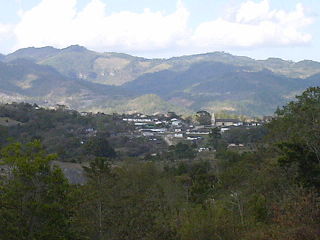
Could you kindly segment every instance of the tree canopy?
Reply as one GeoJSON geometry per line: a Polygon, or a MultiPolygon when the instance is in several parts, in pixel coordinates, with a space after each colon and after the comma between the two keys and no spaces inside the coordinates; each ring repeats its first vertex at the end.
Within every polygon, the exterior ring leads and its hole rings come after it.
{"type": "Polygon", "coordinates": [[[72,239],[72,232],[70,229],[70,218],[71,214],[69,206],[69,185],[62,172],[59,168],[54,167],[49,163],[57,157],[54,155],[47,155],[43,149],[39,141],[34,141],[24,145],[18,143],[14,143],[2,149],[0,153],[0,164],[8,171],[0,180],[0,239],[20,240],[43,239],[53,240],[58,239],[72,239]]]}
{"type": "Polygon", "coordinates": [[[269,140],[273,142],[280,153],[279,163],[284,167],[293,169],[296,168],[295,174],[298,181],[305,185],[315,187],[320,189],[320,87],[312,87],[303,92],[302,95],[296,97],[296,101],[291,102],[282,108],[276,111],[276,119],[270,123],[268,127],[270,131],[269,140]]]}

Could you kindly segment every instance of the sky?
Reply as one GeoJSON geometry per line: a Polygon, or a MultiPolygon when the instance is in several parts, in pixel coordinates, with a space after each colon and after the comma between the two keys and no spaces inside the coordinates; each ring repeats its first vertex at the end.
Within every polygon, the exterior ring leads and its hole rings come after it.
{"type": "Polygon", "coordinates": [[[151,58],[160,58],[218,51],[222,51],[237,55],[248,56],[257,59],[265,59],[269,57],[277,57],[289,60],[298,61],[306,59],[320,61],[320,0],[0,0],[0,53],[7,54],[21,48],[50,46],[61,48],[77,44],[99,52],[121,52],[151,58]]]}

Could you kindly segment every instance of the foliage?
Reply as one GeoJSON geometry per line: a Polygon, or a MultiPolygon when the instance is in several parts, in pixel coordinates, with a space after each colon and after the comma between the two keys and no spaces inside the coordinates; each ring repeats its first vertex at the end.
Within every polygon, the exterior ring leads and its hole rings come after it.
{"type": "Polygon", "coordinates": [[[208,136],[208,142],[209,146],[216,150],[223,146],[224,144],[221,140],[222,136],[220,128],[216,127],[214,128],[212,128],[208,136]]]}
{"type": "Polygon", "coordinates": [[[212,118],[210,113],[206,111],[199,111],[197,112],[195,117],[197,122],[201,125],[211,125],[211,118],[212,118]]]}
{"type": "Polygon", "coordinates": [[[37,140],[26,145],[18,143],[12,144],[1,150],[1,164],[4,165],[8,172],[0,181],[0,239],[17,239],[21,240],[26,239],[72,239],[72,232],[70,229],[70,221],[71,213],[68,199],[69,186],[60,169],[51,166],[50,163],[56,157],[53,155],[47,155],[37,140]]]}
{"type": "Polygon", "coordinates": [[[267,129],[263,126],[260,126],[256,127],[252,127],[248,129],[244,127],[231,128],[230,130],[224,133],[223,138],[224,138],[226,142],[231,143],[240,144],[253,145],[257,145],[263,143],[264,137],[265,137],[267,133],[267,129]]]}
{"type": "Polygon", "coordinates": [[[279,159],[279,164],[286,168],[296,169],[295,173],[297,181],[307,186],[316,187],[319,191],[320,187],[320,126],[320,87],[314,87],[306,90],[301,96],[297,96],[297,101],[290,102],[288,105],[277,111],[277,119],[273,121],[269,124],[270,134],[271,141],[275,143],[277,148],[281,155],[279,159]]]}
{"type": "Polygon", "coordinates": [[[272,214],[273,212],[272,221],[266,226],[259,226],[251,231],[246,233],[244,239],[249,240],[288,240],[286,239],[295,240],[315,240],[319,239],[320,230],[320,221],[319,223],[320,212],[319,197],[316,193],[307,191],[303,189],[296,189],[285,196],[278,202],[272,206],[272,214]]]}
{"type": "Polygon", "coordinates": [[[168,152],[169,154],[169,158],[174,159],[191,159],[195,158],[196,154],[195,149],[191,146],[190,145],[185,143],[179,142],[178,144],[169,146],[168,152]]]}
{"type": "Polygon", "coordinates": [[[85,149],[88,154],[91,155],[99,157],[115,157],[116,155],[115,151],[114,150],[110,145],[108,141],[103,137],[99,136],[97,136],[89,138],[85,145],[85,149]]]}
{"type": "Polygon", "coordinates": [[[112,169],[105,159],[99,158],[86,169],[89,179],[88,183],[83,190],[82,200],[79,207],[78,218],[79,228],[83,230],[86,235],[93,239],[174,239],[175,235],[175,231],[170,224],[171,219],[180,202],[180,197],[184,194],[179,194],[180,188],[174,183],[172,178],[165,178],[154,164],[126,163],[121,167],[112,169]]]}
{"type": "Polygon", "coordinates": [[[240,228],[237,224],[228,210],[223,206],[218,203],[208,204],[204,207],[198,206],[191,208],[187,209],[181,213],[179,220],[181,223],[178,227],[178,232],[181,240],[186,240],[190,239],[201,240],[205,239],[209,240],[220,239],[224,239],[228,240],[234,239],[239,236],[238,232],[240,228]]]}

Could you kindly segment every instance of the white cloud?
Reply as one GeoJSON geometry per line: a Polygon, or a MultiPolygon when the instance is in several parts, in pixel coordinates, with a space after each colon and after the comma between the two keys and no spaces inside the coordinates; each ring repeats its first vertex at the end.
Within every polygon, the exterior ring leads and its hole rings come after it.
{"type": "Polygon", "coordinates": [[[212,21],[201,23],[196,29],[192,37],[192,43],[199,48],[208,48],[216,46],[246,47],[265,46],[290,46],[294,45],[305,44],[311,41],[312,37],[311,35],[302,31],[302,29],[312,23],[312,19],[305,15],[303,6],[301,4],[297,4],[295,10],[288,12],[281,10],[271,10],[270,5],[268,0],[264,0],[258,3],[251,1],[245,2],[235,11],[229,16],[212,21]]]}
{"type": "Polygon", "coordinates": [[[269,2],[266,0],[264,0],[259,3],[254,2],[250,1],[244,2],[240,7],[234,14],[237,22],[248,23],[253,22],[257,20],[260,21],[268,17],[270,9],[269,2]]]}
{"type": "Polygon", "coordinates": [[[1,24],[0,22],[0,36],[2,36],[2,37],[9,32],[10,32],[10,26],[5,24],[1,24]]]}
{"type": "MultiPolygon", "coordinates": [[[[95,50],[104,51],[143,52],[157,52],[174,50],[182,52],[224,50],[230,48],[247,48],[259,46],[290,46],[309,43],[313,37],[304,31],[304,28],[312,23],[312,19],[305,14],[304,7],[298,3],[293,11],[276,10],[271,8],[268,0],[261,0],[260,2],[246,1],[231,13],[214,20],[201,23],[193,29],[188,28],[189,12],[179,0],[175,12],[168,14],[147,9],[140,13],[125,11],[114,13],[108,13],[107,5],[101,0],[92,0],[81,10],[77,10],[77,0],[42,0],[38,5],[27,11],[19,11],[20,21],[16,26],[12,27],[16,41],[15,49],[23,47],[35,46],[37,47],[50,45],[57,47],[64,47],[74,44],[79,44],[95,50]]],[[[8,27],[0,25],[0,44],[3,33],[8,31],[8,27]]]]}
{"type": "Polygon", "coordinates": [[[92,0],[82,11],[76,12],[76,0],[43,0],[39,5],[21,15],[21,21],[17,26],[15,32],[18,40],[17,47],[52,45],[59,47],[63,47],[72,44],[80,44],[95,49],[129,50],[148,50],[165,48],[176,43],[186,33],[187,23],[189,13],[180,2],[175,12],[171,14],[167,15],[160,12],[153,12],[147,9],[141,13],[137,13],[125,11],[106,15],[106,5],[100,0],[92,0]]]}
{"type": "Polygon", "coordinates": [[[13,41],[14,35],[12,31],[13,27],[12,25],[8,24],[1,24],[0,22],[0,46],[7,47],[13,41]]]}

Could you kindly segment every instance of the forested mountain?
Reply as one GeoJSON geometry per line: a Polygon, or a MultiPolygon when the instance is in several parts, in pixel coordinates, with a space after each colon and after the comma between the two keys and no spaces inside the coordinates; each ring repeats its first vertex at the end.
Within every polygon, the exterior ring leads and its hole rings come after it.
{"type": "Polygon", "coordinates": [[[180,113],[194,112],[201,108],[210,111],[226,111],[232,113],[251,115],[263,115],[272,114],[277,106],[282,106],[308,86],[319,86],[320,63],[308,60],[297,62],[287,61],[275,58],[270,58],[266,60],[255,60],[247,57],[235,56],[222,52],[218,52],[165,59],[147,59],[119,53],[99,53],[76,45],[61,49],[50,47],[21,49],[6,56],[0,56],[0,91],[3,101],[22,101],[35,102],[43,105],[64,104],[79,110],[114,112],[130,112],[141,111],[149,113],[168,111],[176,111],[180,113]]]}
{"type": "Polygon", "coordinates": [[[37,48],[31,47],[29,48],[19,49],[13,53],[9,54],[6,56],[5,57],[5,61],[8,62],[17,59],[22,58],[35,61],[36,62],[37,62],[55,55],[59,53],[61,50],[51,47],[47,47],[37,48]]]}
{"type": "Polygon", "coordinates": [[[211,62],[206,62],[192,65],[188,70],[181,72],[175,72],[168,70],[150,74],[146,74],[136,80],[124,85],[125,88],[137,94],[144,94],[149,93],[156,94],[173,103],[180,104],[195,110],[203,108],[213,111],[225,110],[234,111],[239,110],[248,114],[262,114],[273,111],[277,105],[284,104],[288,98],[293,97],[295,93],[301,91],[310,85],[319,84],[320,80],[318,77],[308,78],[304,80],[277,75],[268,70],[264,70],[256,72],[248,71],[247,68],[233,66],[221,63],[211,62]]]}
{"type": "Polygon", "coordinates": [[[101,102],[110,101],[116,99],[125,99],[131,95],[114,86],[104,85],[93,83],[79,79],[72,79],[64,76],[52,67],[37,64],[30,60],[26,59],[17,59],[6,63],[0,62],[0,90],[2,97],[2,101],[24,101],[46,105],[65,104],[71,106],[72,108],[83,109],[91,108],[98,105],[101,102]]]}

